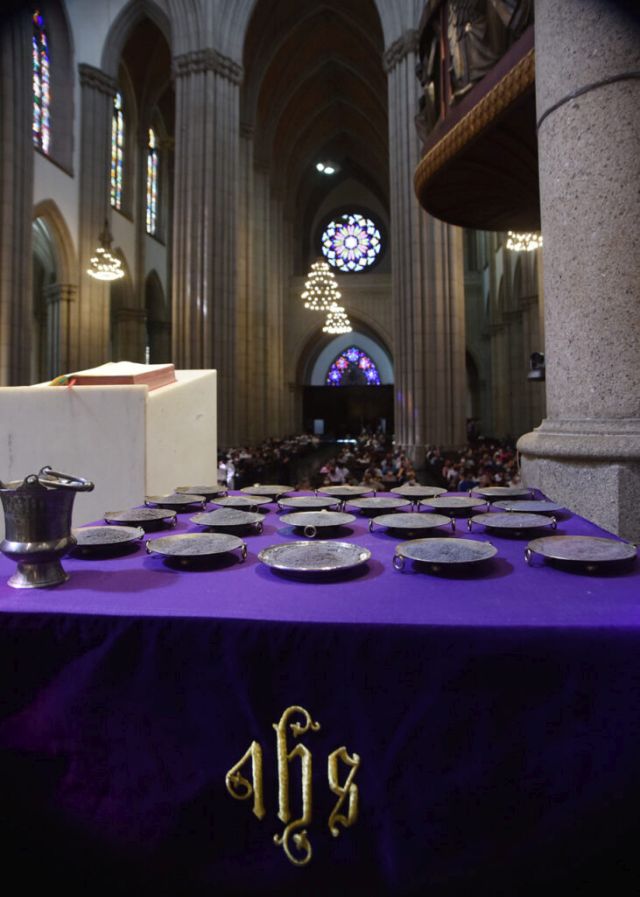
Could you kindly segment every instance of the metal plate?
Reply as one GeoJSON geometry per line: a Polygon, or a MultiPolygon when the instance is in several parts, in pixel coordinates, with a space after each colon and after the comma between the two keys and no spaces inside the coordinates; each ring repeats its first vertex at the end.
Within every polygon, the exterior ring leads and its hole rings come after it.
{"type": "Polygon", "coordinates": [[[481,506],[486,506],[487,502],[483,499],[464,495],[443,495],[429,499],[423,499],[418,503],[422,506],[432,507],[438,511],[453,513],[464,513],[481,506]]]}
{"type": "Polygon", "coordinates": [[[427,538],[400,543],[395,549],[394,566],[400,570],[402,566],[402,559],[408,559],[424,563],[440,566],[456,566],[481,562],[489,559],[496,555],[497,549],[489,542],[455,538],[427,538]]]}
{"type": "Polygon", "coordinates": [[[362,486],[342,485],[337,485],[333,486],[324,486],[318,489],[317,494],[330,496],[342,499],[353,498],[357,498],[371,493],[375,491],[374,489],[362,486]]]}
{"type": "Polygon", "coordinates": [[[504,511],[513,512],[528,512],[545,514],[557,512],[563,510],[565,507],[554,502],[545,500],[501,500],[493,503],[493,507],[504,511]]]}
{"type": "Polygon", "coordinates": [[[104,517],[105,521],[110,524],[118,524],[127,525],[138,524],[145,529],[149,526],[153,526],[165,522],[171,525],[175,526],[177,518],[174,510],[159,508],[147,508],[135,508],[119,511],[109,511],[105,512],[104,517]]]}
{"type": "Polygon", "coordinates": [[[259,553],[258,557],[267,566],[284,572],[301,573],[330,573],[351,569],[369,560],[371,553],[367,549],[352,543],[335,541],[302,541],[270,546],[259,553]]]}
{"type": "Polygon", "coordinates": [[[174,489],[174,493],[179,494],[183,494],[195,496],[202,496],[207,500],[214,498],[214,497],[227,494],[227,488],[219,485],[204,485],[200,486],[179,486],[174,489]]]}
{"type": "Polygon", "coordinates": [[[178,511],[189,510],[192,506],[199,505],[203,507],[206,501],[205,497],[202,495],[172,493],[167,495],[154,495],[145,497],[145,505],[152,507],[172,509],[178,511]]]}
{"type": "Polygon", "coordinates": [[[77,544],[75,548],[82,550],[101,549],[129,545],[134,541],[142,539],[144,535],[143,527],[136,527],[108,525],[106,526],[90,526],[72,529],[72,534],[76,539],[77,544]]]}
{"type": "Polygon", "coordinates": [[[313,496],[291,496],[293,497],[278,499],[278,504],[281,509],[303,510],[310,511],[338,506],[339,502],[335,499],[329,497],[313,496]]]}
{"type": "Polygon", "coordinates": [[[567,536],[557,535],[535,539],[528,544],[527,550],[553,560],[568,561],[590,564],[594,564],[628,560],[637,557],[637,549],[635,545],[622,541],[601,537],[577,536],[567,536]]]}
{"type": "Polygon", "coordinates": [[[264,518],[263,514],[226,507],[228,508],[219,508],[213,511],[199,513],[190,518],[190,522],[194,523],[201,526],[227,528],[243,527],[252,526],[261,531],[264,518]]]}
{"type": "Polygon", "coordinates": [[[397,496],[375,496],[377,497],[357,498],[346,502],[349,506],[358,508],[363,514],[373,514],[385,511],[390,511],[412,505],[408,499],[397,496]]]}
{"type": "Polygon", "coordinates": [[[471,489],[470,493],[475,496],[479,496],[487,499],[491,501],[501,499],[530,498],[531,490],[525,487],[505,486],[493,486],[484,488],[476,487],[471,489]]]}
{"type": "Polygon", "coordinates": [[[395,487],[390,490],[391,493],[407,498],[415,502],[421,498],[432,497],[445,493],[447,490],[443,488],[423,485],[419,484],[413,485],[408,484],[395,487]]]}
{"type": "Polygon", "coordinates": [[[556,523],[555,518],[539,514],[511,512],[489,512],[476,515],[469,519],[469,530],[473,523],[481,524],[488,528],[519,531],[551,526],[555,528],[556,523]]]}
{"type": "Polygon", "coordinates": [[[454,528],[450,518],[443,515],[420,512],[404,512],[400,513],[379,515],[370,521],[369,526],[370,531],[373,531],[375,525],[383,526],[391,529],[402,530],[402,529],[411,531],[431,529],[441,526],[448,525],[454,528]]]}
{"type": "Polygon", "coordinates": [[[236,536],[228,534],[198,533],[172,535],[158,538],[146,542],[146,549],[149,554],[157,554],[166,558],[189,559],[205,559],[241,548],[243,561],[246,556],[246,546],[242,539],[236,536]]]}
{"type": "Polygon", "coordinates": [[[281,495],[295,491],[294,488],[288,485],[270,484],[254,484],[253,486],[245,487],[240,490],[242,493],[250,495],[266,496],[274,499],[281,495]]]}
{"type": "Polygon", "coordinates": [[[222,507],[235,508],[242,510],[248,510],[255,509],[272,501],[269,497],[263,496],[229,495],[225,497],[217,497],[212,500],[212,504],[222,507]]]}
{"type": "Polygon", "coordinates": [[[280,518],[281,522],[293,527],[314,528],[335,527],[352,523],[356,518],[351,514],[340,512],[330,511],[323,509],[318,511],[308,511],[296,512],[284,515],[280,518]]]}

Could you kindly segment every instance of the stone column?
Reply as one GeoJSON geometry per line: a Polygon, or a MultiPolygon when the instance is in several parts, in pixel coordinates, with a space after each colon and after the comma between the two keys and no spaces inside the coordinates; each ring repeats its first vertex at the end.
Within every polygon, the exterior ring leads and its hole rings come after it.
{"type": "Polygon", "coordinates": [[[241,65],[211,49],[186,53],[174,59],[176,94],[176,121],[173,262],[173,355],[178,368],[216,368],[218,380],[218,438],[221,448],[236,442],[235,417],[235,326],[236,276],[239,127],[239,90],[242,74],[241,65]]]}
{"type": "Polygon", "coordinates": [[[73,309],[73,336],[71,348],[71,370],[91,367],[107,362],[110,357],[110,329],[109,284],[90,277],[86,272],[110,213],[109,198],[109,184],[112,108],[117,86],[116,82],[99,69],[87,64],[80,64],[78,68],[81,88],[79,187],[79,232],[80,288],[79,301],[73,309]]]}
{"type": "Polygon", "coordinates": [[[32,122],[31,12],[27,9],[3,18],[0,27],[0,131],[2,135],[2,148],[0,152],[0,385],[24,385],[30,382],[32,326],[32,295],[31,278],[32,266],[31,227],[32,221],[34,151],[31,132],[32,122]]]}
{"type": "Polygon", "coordinates": [[[640,128],[640,27],[637,17],[625,12],[625,5],[601,0],[538,0],[536,7],[536,81],[542,226],[544,247],[545,341],[547,416],[539,427],[519,440],[524,482],[541,487],[548,495],[612,531],[634,541],[640,540],[640,253],[637,246],[640,223],[640,155],[638,139],[640,128]]]}
{"type": "Polygon", "coordinates": [[[410,31],[393,43],[383,55],[388,76],[391,220],[391,243],[393,247],[392,287],[395,319],[394,352],[396,442],[412,455],[415,463],[423,464],[425,444],[456,445],[466,442],[465,424],[464,285],[462,231],[431,218],[420,207],[413,189],[413,178],[420,156],[420,146],[414,123],[414,114],[418,107],[419,84],[415,76],[417,33],[410,31]]]}
{"type": "Polygon", "coordinates": [[[117,357],[113,357],[115,361],[123,360],[139,362],[144,362],[145,350],[147,313],[145,309],[127,306],[121,306],[114,310],[113,319],[113,344],[116,349],[117,357]]]}
{"type": "Polygon", "coordinates": [[[45,325],[46,329],[45,378],[52,378],[72,370],[71,361],[71,311],[73,304],[77,302],[77,289],[76,285],[56,283],[46,288],[44,295],[46,306],[46,314],[45,325]]]}

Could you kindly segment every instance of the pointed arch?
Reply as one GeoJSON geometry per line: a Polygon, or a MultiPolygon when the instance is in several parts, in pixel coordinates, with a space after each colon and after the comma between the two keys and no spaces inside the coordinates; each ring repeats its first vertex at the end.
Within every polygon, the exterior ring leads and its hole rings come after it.
{"type": "Polygon", "coordinates": [[[171,21],[163,9],[152,0],[132,0],[124,7],[113,23],[106,38],[101,57],[101,69],[112,78],[117,79],[118,69],[124,46],[132,30],[138,22],[145,18],[150,19],[158,28],[165,38],[170,48],[172,47],[172,36],[171,21]]]}
{"type": "Polygon", "coordinates": [[[77,285],[78,279],[78,264],[76,251],[70,231],[65,219],[54,199],[48,199],[38,203],[33,210],[32,217],[33,221],[39,218],[44,219],[53,240],[57,263],[57,282],[71,285],[77,285]]]}

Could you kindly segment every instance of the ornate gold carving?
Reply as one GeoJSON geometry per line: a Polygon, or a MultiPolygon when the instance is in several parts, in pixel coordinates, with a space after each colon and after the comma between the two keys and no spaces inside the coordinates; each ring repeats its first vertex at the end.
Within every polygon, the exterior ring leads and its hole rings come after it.
{"type": "Polygon", "coordinates": [[[531,49],[503,78],[424,155],[416,170],[414,184],[416,195],[420,197],[428,182],[436,173],[470,141],[477,136],[527,90],[533,86],[535,79],[535,50],[531,49]]]}
{"type": "Polygon", "coordinates": [[[241,759],[226,773],[225,782],[228,791],[236,800],[246,800],[253,795],[254,799],[252,812],[261,821],[266,814],[264,801],[262,748],[259,743],[254,740],[241,759]],[[250,757],[251,761],[251,782],[244,777],[240,771],[250,757]]]}
{"type": "Polygon", "coordinates": [[[338,823],[346,829],[356,822],[358,817],[359,795],[358,787],[353,781],[360,764],[360,758],[358,754],[349,755],[346,747],[342,746],[331,753],[328,758],[328,778],[331,791],[340,797],[329,817],[328,826],[332,836],[337,837],[340,833],[338,823]],[[339,781],[338,766],[340,760],[350,767],[345,784],[341,785],[339,781]],[[339,812],[348,797],[348,807],[347,816],[339,812]]]}
{"type": "Polygon", "coordinates": [[[414,29],[410,29],[392,43],[383,54],[383,66],[384,70],[387,74],[410,53],[417,53],[419,44],[419,36],[418,31],[414,29]]]}
{"type": "Polygon", "coordinates": [[[274,844],[282,846],[289,860],[296,865],[305,865],[311,860],[312,850],[304,826],[311,824],[312,812],[312,755],[306,746],[298,744],[288,752],[287,731],[287,723],[294,714],[302,715],[303,722],[290,722],[289,726],[294,739],[311,731],[319,731],[320,725],[312,720],[311,715],[303,708],[295,705],[286,709],[277,724],[273,724],[277,738],[279,794],[279,807],[278,818],[287,825],[281,835],[274,835],[274,844]],[[291,816],[289,793],[289,765],[295,758],[299,758],[301,763],[302,816],[290,822],[291,816]],[[293,836],[293,845],[302,855],[297,857],[293,854],[290,841],[293,836]]]}
{"type": "MultiPolygon", "coordinates": [[[[306,829],[312,823],[312,753],[305,745],[298,743],[290,749],[288,736],[297,739],[309,732],[318,732],[321,727],[302,706],[292,705],[285,710],[278,723],[272,724],[276,734],[278,781],[278,818],[286,825],[281,834],[274,834],[274,844],[282,847],[289,861],[296,866],[304,866],[311,861],[312,849],[306,829]],[[300,760],[300,792],[301,816],[292,820],[290,789],[291,779],[290,768],[294,760],[300,760]]],[[[359,791],[353,780],[361,762],[357,753],[350,755],[343,745],[328,755],[328,781],[331,791],[339,797],[328,821],[328,827],[334,837],[340,834],[340,826],[347,828],[354,824],[358,819],[359,791]],[[344,783],[340,782],[339,767],[341,763],[350,768],[344,783]],[[347,801],[347,815],[342,811],[347,801]]],[[[235,800],[246,800],[254,796],[253,812],[260,821],[266,816],[266,810],[264,798],[262,749],[258,742],[253,741],[243,756],[226,774],[225,786],[235,800]],[[242,774],[242,770],[251,760],[251,781],[242,774]]]]}
{"type": "Polygon", "coordinates": [[[207,48],[201,50],[188,52],[179,56],[174,57],[173,64],[174,77],[178,77],[211,71],[224,77],[233,83],[238,85],[242,83],[244,73],[242,65],[212,48],[207,48]]]}

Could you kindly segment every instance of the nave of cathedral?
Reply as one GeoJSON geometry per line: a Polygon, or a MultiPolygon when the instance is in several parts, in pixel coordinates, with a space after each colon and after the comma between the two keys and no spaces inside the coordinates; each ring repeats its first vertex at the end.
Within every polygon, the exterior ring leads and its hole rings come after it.
{"type": "Polygon", "coordinates": [[[108,4],[45,0],[4,4],[1,35],[2,153],[0,176],[0,383],[7,386],[37,383],[110,361],[174,362],[177,368],[217,370],[218,446],[225,448],[306,431],[338,436],[381,424],[419,466],[427,445],[462,446],[470,422],[477,432],[498,438],[518,438],[524,478],[625,537],[639,538],[640,368],[638,361],[637,145],[638,23],[629,3],[480,2],[473,4],[380,0],[297,2],[290,0],[117,0],[108,4]],[[334,278],[351,331],[327,332],[326,313],[305,309],[302,296],[319,259],[334,278]],[[110,283],[88,273],[102,240],[125,275],[110,283]],[[532,231],[529,252],[509,248],[509,231],[532,231]]]}

